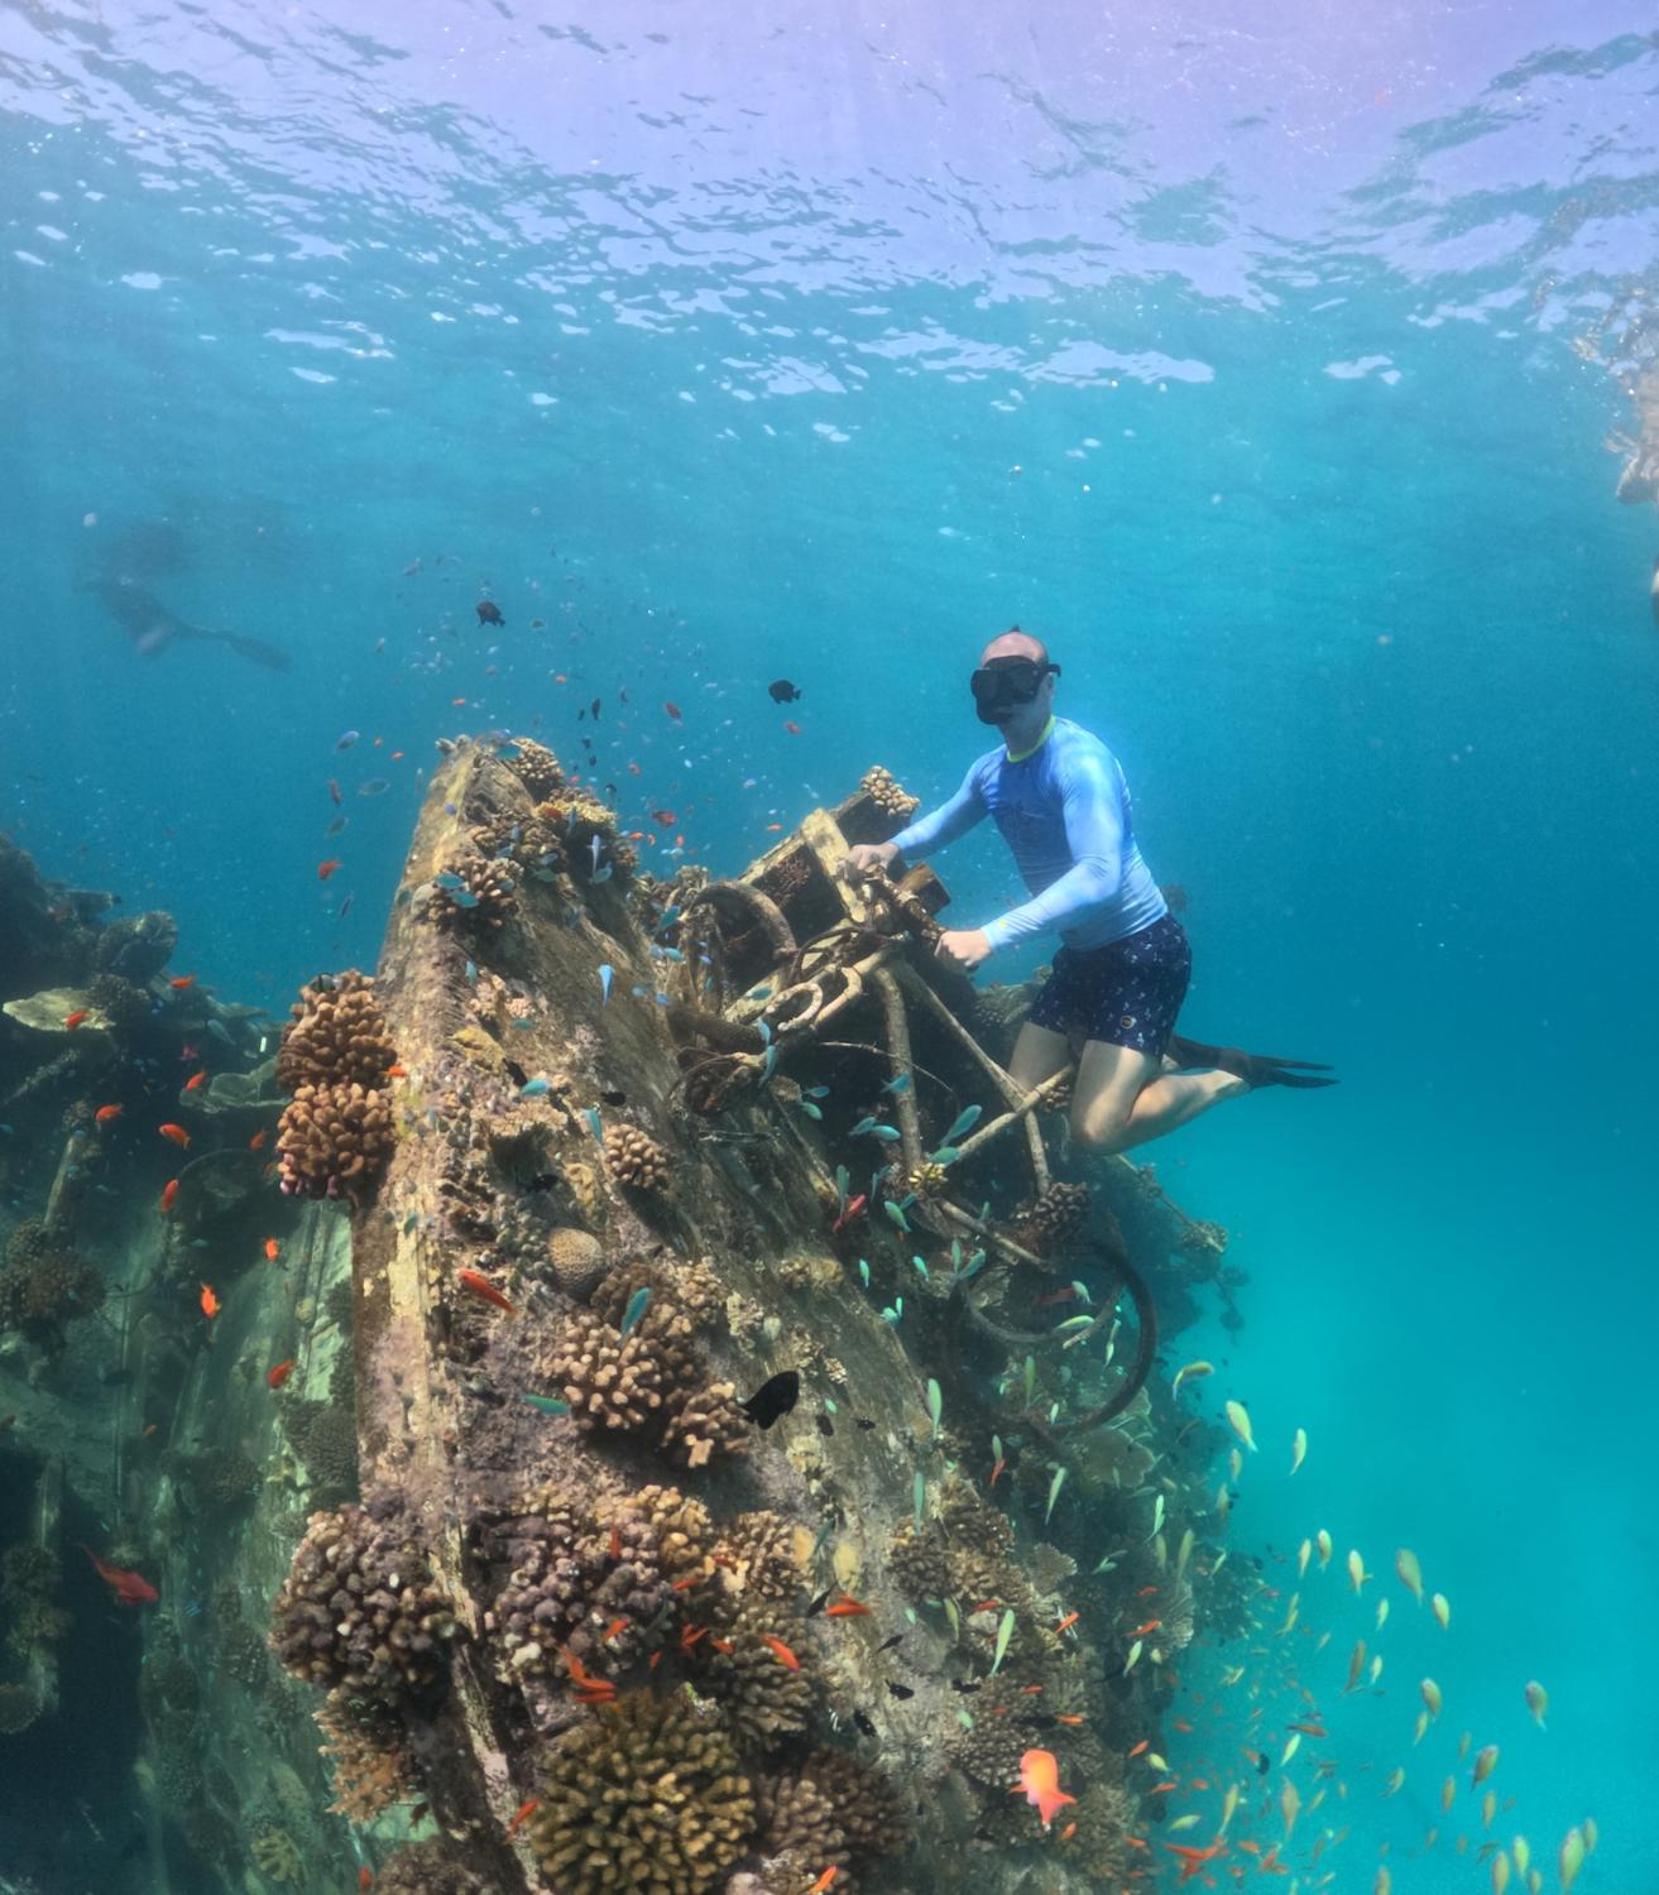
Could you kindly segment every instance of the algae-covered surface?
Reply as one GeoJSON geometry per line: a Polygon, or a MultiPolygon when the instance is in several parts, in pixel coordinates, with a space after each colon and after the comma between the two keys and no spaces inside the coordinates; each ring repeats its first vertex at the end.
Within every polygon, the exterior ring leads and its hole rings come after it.
{"type": "Polygon", "coordinates": [[[200,993],[174,966],[165,916],[117,923],[8,852],[8,1030],[3,1045],[9,1238],[0,1286],[6,1744],[75,1732],[99,1813],[53,1847],[106,1888],[487,1889],[742,1891],[1131,1888],[1161,1822],[1160,1750],[1187,1648],[1243,1632],[1258,1582],[1248,1559],[1228,1557],[1222,1437],[1156,1371],[1210,1288],[1234,1305],[1223,1232],[1171,1203],[1149,1169],[1066,1150],[1063,1081],[1025,1098],[1001,1069],[1027,996],[948,976],[930,951],[942,884],[847,878],[846,845],[892,833],[905,799],[883,772],[776,844],[736,883],[645,877],[608,813],[529,741],[455,745],[428,792],[376,972],[322,971],[281,1023],[200,993]],[[1060,1805],[1019,1790],[1030,1756],[1050,1759],[1060,1805]],[[83,1737],[89,1689],[106,1715],[83,1737]]]}

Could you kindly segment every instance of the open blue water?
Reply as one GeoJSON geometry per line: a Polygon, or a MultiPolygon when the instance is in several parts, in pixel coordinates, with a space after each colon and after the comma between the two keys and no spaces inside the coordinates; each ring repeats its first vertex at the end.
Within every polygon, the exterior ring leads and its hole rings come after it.
{"type": "MultiPolygon", "coordinates": [[[[529,728],[577,762],[585,733],[628,821],[725,872],[878,759],[931,800],[983,745],[964,677],[982,640],[1017,620],[1064,662],[1061,705],[1120,751],[1153,873],[1188,888],[1196,967],[1187,1031],[1338,1064],[1340,1089],[1232,1103],[1147,1156],[1194,1213],[1225,1221],[1250,1278],[1243,1335],[1207,1339],[1263,1441],[1234,1521],[1239,1546],[1285,1550],[1324,1525],[1339,1555],[1302,1610],[1332,1634],[1325,1687],[1389,1590],[1386,1688],[1331,1712],[1350,1789],[1334,1888],[1368,1891],[1385,1842],[1400,1895],[1486,1888],[1481,1862],[1419,1847],[1461,1730],[1502,1746],[1500,1836],[1523,1831],[1549,1869],[1567,1826],[1593,1814],[1604,1838],[1579,1887],[1621,1895],[1659,1889],[1652,1849],[1652,1406],[1659,654],[1647,590],[1659,519],[1613,500],[1628,377],[1659,329],[1659,36],[1638,3],[1229,7],[615,4],[587,15],[536,4],[29,4],[0,10],[0,820],[53,872],[178,914],[182,968],[274,1007],[318,967],[372,962],[435,738],[461,729],[529,728]],[[294,669],[271,674],[211,644],[137,657],[84,585],[138,524],[166,519],[183,549],[153,587],[183,619],[287,647],[294,669]],[[1391,1579],[1402,1543],[1454,1605],[1445,1636],[1391,1579]],[[1416,1755],[1408,1736],[1425,1670],[1443,1685],[1447,1715],[1416,1755]],[[1356,1605],[1338,1568],[1352,1544],[1380,1577],[1356,1605]],[[1551,1691],[1547,1735],[1521,1701],[1529,1677],[1551,1691]],[[1313,1443],[1303,1472],[1282,1478],[1295,1426],[1313,1443]]],[[[1007,905],[1012,876],[988,831],[943,862],[965,926],[1007,905]]]]}

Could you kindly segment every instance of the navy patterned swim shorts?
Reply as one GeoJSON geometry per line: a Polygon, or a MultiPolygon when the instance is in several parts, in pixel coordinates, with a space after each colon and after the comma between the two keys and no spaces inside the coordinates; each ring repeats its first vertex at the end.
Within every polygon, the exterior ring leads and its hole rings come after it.
{"type": "Polygon", "coordinates": [[[1063,946],[1056,954],[1051,973],[1029,1014],[1030,1022],[1055,1032],[1121,1046],[1156,1056],[1162,1054],[1187,991],[1191,968],[1190,943],[1175,915],[1169,913],[1135,933],[1101,947],[1080,951],[1063,946]]]}

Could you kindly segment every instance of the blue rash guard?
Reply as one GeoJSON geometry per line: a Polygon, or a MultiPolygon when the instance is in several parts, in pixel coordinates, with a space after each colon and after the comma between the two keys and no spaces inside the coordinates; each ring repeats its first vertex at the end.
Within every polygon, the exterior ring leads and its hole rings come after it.
{"type": "Polygon", "coordinates": [[[977,759],[954,798],[892,838],[901,854],[918,860],[954,841],[991,814],[1006,841],[1032,898],[983,929],[993,948],[1001,949],[1048,929],[1058,930],[1068,948],[1095,949],[1139,932],[1167,914],[1167,906],[1135,843],[1128,787],[1117,759],[1099,739],[1068,719],[1052,717],[1036,747],[1015,760],[1004,746],[977,759]]]}

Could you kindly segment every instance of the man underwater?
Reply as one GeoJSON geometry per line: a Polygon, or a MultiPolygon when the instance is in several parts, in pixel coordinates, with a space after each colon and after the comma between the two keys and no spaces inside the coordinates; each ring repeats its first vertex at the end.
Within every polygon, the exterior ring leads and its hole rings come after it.
{"type": "Polygon", "coordinates": [[[1119,1152],[1174,1131],[1220,1101],[1269,1084],[1305,1087],[1333,1084],[1326,1067],[1185,1041],[1172,1032],[1191,975],[1188,937],[1158,889],[1135,843],[1128,789],[1119,763],[1104,743],[1072,721],[1052,714],[1055,680],[1060,674],[1041,641],[1015,628],[988,644],[970,681],[979,718],[1002,732],[1003,745],[975,761],[955,797],[884,844],[858,844],[848,858],[855,869],[884,868],[897,856],[919,861],[992,816],[1008,844],[1032,899],[980,929],[945,931],[937,945],[940,956],[969,973],[998,950],[1054,929],[1062,938],[1051,972],[1017,1038],[1009,1070],[1026,1092],[1068,1067],[1080,1045],[1071,1109],[1071,1137],[1089,1151],[1119,1152]]]}

